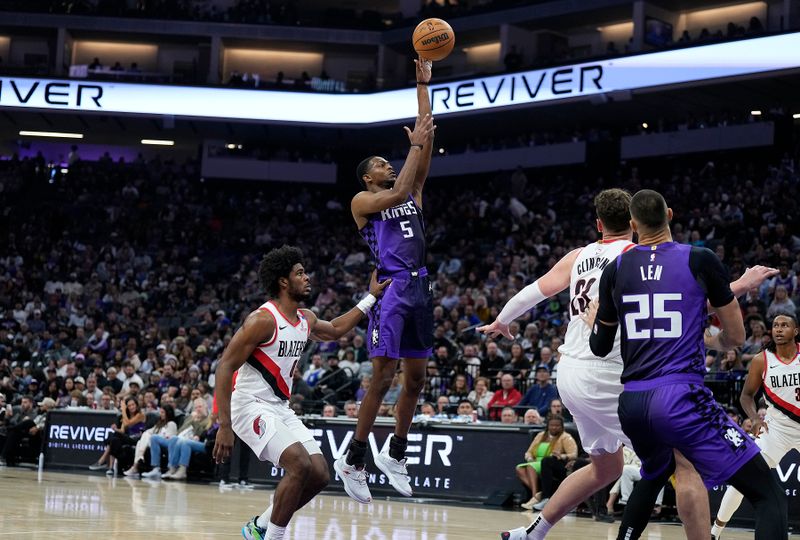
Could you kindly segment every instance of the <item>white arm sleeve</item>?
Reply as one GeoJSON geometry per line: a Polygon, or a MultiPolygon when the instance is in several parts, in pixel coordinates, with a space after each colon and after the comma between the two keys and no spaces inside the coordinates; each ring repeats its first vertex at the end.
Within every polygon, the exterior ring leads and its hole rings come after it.
{"type": "Polygon", "coordinates": [[[508,301],[496,319],[501,323],[507,325],[538,304],[547,298],[542,292],[537,281],[524,288],[508,301]]]}

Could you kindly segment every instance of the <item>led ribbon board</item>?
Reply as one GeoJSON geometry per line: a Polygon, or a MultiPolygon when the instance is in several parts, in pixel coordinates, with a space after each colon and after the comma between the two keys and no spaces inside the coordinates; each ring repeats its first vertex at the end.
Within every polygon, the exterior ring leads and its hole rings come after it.
{"type": "MultiPolygon", "coordinates": [[[[414,88],[368,94],[324,94],[215,88],[8,77],[0,77],[0,107],[191,117],[211,119],[232,119],[317,124],[367,124],[404,120],[417,114],[414,88]]],[[[430,85],[433,114],[438,116],[459,112],[472,112],[495,108],[584,97],[615,91],[661,87],[800,67],[800,33],[788,34],[653,53],[448,83],[430,85]]]]}

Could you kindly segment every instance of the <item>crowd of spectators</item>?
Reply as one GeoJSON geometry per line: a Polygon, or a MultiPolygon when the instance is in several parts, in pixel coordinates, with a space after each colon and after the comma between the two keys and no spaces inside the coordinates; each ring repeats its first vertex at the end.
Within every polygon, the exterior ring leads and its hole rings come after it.
{"type": "Polygon", "coordinates": [[[0,9],[12,11],[42,12],[46,13],[175,20],[185,20],[211,22],[297,26],[301,24],[308,26],[359,28],[366,29],[378,29],[386,27],[385,20],[397,21],[401,19],[399,13],[383,14],[376,11],[335,8],[321,8],[317,10],[299,10],[297,0],[238,0],[231,6],[220,6],[213,2],[201,2],[190,0],[0,0],[0,9]]]}
{"type": "MultiPolygon", "coordinates": [[[[781,121],[789,116],[782,108],[775,108],[754,116],[750,112],[724,111],[715,114],[709,113],[666,118],[662,117],[617,128],[607,127],[602,129],[594,128],[585,129],[543,128],[531,130],[526,126],[506,126],[502,134],[489,132],[477,136],[473,133],[461,132],[450,133],[440,141],[441,146],[436,149],[436,157],[473,153],[493,152],[511,149],[528,148],[566,143],[582,142],[593,143],[613,141],[622,136],[687,131],[766,121],[781,121]]],[[[241,145],[232,143],[209,145],[207,149],[208,155],[214,157],[231,157],[292,162],[334,163],[335,148],[330,144],[321,145],[310,140],[305,141],[301,144],[290,144],[286,141],[259,140],[245,140],[241,145]]],[[[403,160],[408,151],[404,143],[382,146],[378,143],[375,148],[378,153],[392,160],[403,160]]]]}
{"type": "MultiPolygon", "coordinates": [[[[501,132],[487,132],[477,135],[468,131],[449,133],[446,138],[441,138],[438,143],[437,156],[497,151],[520,148],[546,146],[557,144],[583,142],[591,143],[604,142],[613,142],[625,136],[689,131],[769,121],[784,121],[790,117],[782,107],[774,107],[754,114],[750,111],[723,111],[716,113],[709,112],[653,118],[643,118],[636,122],[618,127],[606,126],[602,128],[592,127],[586,129],[549,127],[541,126],[532,130],[527,126],[504,125],[501,132]]],[[[407,149],[402,144],[381,148],[381,153],[392,159],[404,159],[407,149]]]]}
{"type": "MultiPolygon", "coordinates": [[[[610,58],[621,55],[626,55],[639,51],[634,46],[632,34],[625,42],[610,41],[606,43],[605,50],[601,55],[584,45],[571,47],[567,38],[555,39],[550,47],[540,53],[529,63],[524,63],[524,47],[511,46],[503,59],[504,70],[510,72],[559,64],[571,61],[584,61],[590,58],[610,58]]],[[[725,33],[720,29],[713,33],[704,27],[694,37],[689,30],[684,30],[679,37],[673,35],[671,25],[668,32],[651,37],[646,28],[644,41],[646,51],[701,45],[756,36],[767,33],[759,17],[752,17],[746,28],[733,22],[727,23],[725,33]]]]}
{"type": "Polygon", "coordinates": [[[258,72],[245,72],[241,73],[237,70],[232,70],[227,81],[228,86],[236,88],[282,91],[309,91],[334,93],[355,92],[367,92],[375,90],[375,73],[370,73],[360,81],[351,81],[347,82],[330,78],[324,68],[318,76],[312,77],[307,71],[303,71],[300,75],[293,79],[287,78],[283,71],[278,71],[274,78],[265,78],[258,72]]]}
{"type": "MultiPolygon", "coordinates": [[[[347,204],[358,186],[277,188],[271,184],[200,181],[197,163],[155,160],[124,163],[75,161],[65,175],[52,179],[42,159],[0,161],[2,201],[0,255],[0,396],[2,433],[5,442],[37,426],[37,409],[74,406],[117,411],[131,401],[147,415],[168,406],[189,415],[200,398],[211,408],[215,368],[224,348],[244,316],[265,300],[255,273],[261,254],[286,242],[303,248],[315,291],[309,307],[328,320],[353,306],[366,291],[371,257],[351,222],[347,204]]],[[[776,162],[733,160],[711,167],[659,161],[646,170],[625,166],[606,179],[579,168],[553,170],[531,182],[526,171],[463,179],[455,190],[450,182],[431,181],[426,189],[427,236],[435,302],[434,352],[430,359],[419,419],[451,417],[539,424],[547,414],[569,416],[557,398],[558,349],[566,329],[568,295],[564,293],[530,311],[510,327],[515,339],[488,340],[474,329],[494,319],[506,300],[573,248],[597,239],[591,202],[597,190],[614,184],[634,191],[644,186],[660,190],[675,211],[674,240],[714,249],[735,280],[749,264],[768,264],[780,268],[780,275],[742,298],[749,338],[743,349],[708,356],[710,378],[740,377],[752,357],[763,347],[770,320],[777,312],[797,312],[800,240],[787,226],[797,221],[798,179],[795,155],[776,162]]],[[[372,374],[361,329],[336,342],[310,344],[303,369],[297,371],[292,404],[297,413],[354,414],[372,374]]],[[[404,380],[399,373],[380,413],[389,416],[404,380]]],[[[7,442],[5,460],[15,459],[7,442]]]]}

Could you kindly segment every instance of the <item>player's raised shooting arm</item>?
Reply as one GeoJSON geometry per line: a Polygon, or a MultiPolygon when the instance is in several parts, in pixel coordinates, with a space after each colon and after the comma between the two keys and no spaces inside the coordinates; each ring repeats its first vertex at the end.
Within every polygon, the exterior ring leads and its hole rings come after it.
{"type": "Polygon", "coordinates": [[[318,319],[314,313],[309,310],[302,310],[309,321],[311,338],[318,341],[334,341],[345,335],[355,327],[372,306],[377,298],[381,296],[385,288],[391,283],[391,278],[381,282],[377,282],[377,272],[373,271],[371,278],[369,295],[356,306],[344,314],[330,321],[318,319]]]}
{"type": "Polygon", "coordinates": [[[766,361],[764,352],[754,357],[750,364],[747,377],[744,384],[740,397],[740,403],[746,415],[754,424],[759,420],[755,398],[762,384],[764,370],[766,361]]]}
{"type": "Polygon", "coordinates": [[[220,426],[230,427],[231,423],[230,408],[233,373],[241,367],[259,344],[270,340],[275,333],[275,319],[269,312],[260,310],[252,313],[248,316],[241,328],[237,331],[224,351],[216,370],[216,384],[215,391],[218,409],[220,426]]]}
{"type": "Polygon", "coordinates": [[[369,215],[392,207],[405,202],[412,191],[417,170],[425,143],[432,138],[435,127],[432,116],[428,115],[424,117],[417,117],[413,131],[405,127],[411,145],[405,162],[392,189],[388,189],[377,192],[362,191],[355,196],[351,203],[351,210],[356,221],[369,215]]]}
{"type": "MultiPolygon", "coordinates": [[[[416,89],[418,105],[418,116],[423,118],[427,115],[432,115],[431,104],[428,85],[431,79],[431,74],[432,62],[421,57],[415,61],[417,86],[416,89]]],[[[422,207],[422,193],[425,182],[429,173],[433,149],[433,137],[423,145],[423,146],[414,181],[412,194],[417,204],[422,207]]]]}
{"type": "Polygon", "coordinates": [[[617,332],[618,320],[617,309],[613,299],[613,294],[616,278],[617,265],[616,260],[609,263],[604,270],[599,285],[599,297],[597,302],[596,315],[593,321],[589,321],[591,330],[590,341],[590,346],[592,353],[599,357],[604,357],[611,352],[617,332]]]}

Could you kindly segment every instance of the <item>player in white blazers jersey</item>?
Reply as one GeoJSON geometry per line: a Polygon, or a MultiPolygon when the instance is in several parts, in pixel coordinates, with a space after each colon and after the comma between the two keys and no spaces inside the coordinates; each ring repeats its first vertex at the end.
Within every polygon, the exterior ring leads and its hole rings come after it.
{"type": "MultiPolygon", "coordinates": [[[[800,451],[800,349],[798,345],[798,320],[792,315],[778,315],[773,319],[771,331],[772,341],[763,353],[754,357],[750,364],[747,378],[740,397],[742,408],[753,423],[752,433],[768,465],[773,469],[792,448],[800,451]],[[765,421],[758,417],[755,396],[762,387],[768,406],[765,421]]],[[[719,540],[723,530],[741,503],[743,495],[731,486],[726,490],[711,532],[713,540],[719,540]]]]}
{"type": "MultiPolygon", "coordinates": [[[[582,445],[590,457],[590,464],[569,475],[550,498],[541,501],[532,508],[543,511],[531,525],[503,532],[500,537],[505,540],[536,540],[544,538],[552,526],[589,496],[619,478],[623,467],[622,444],[630,444],[621,427],[617,412],[619,396],[623,389],[620,379],[623,365],[620,352],[619,333],[616,338],[613,351],[608,357],[601,359],[592,354],[589,345],[590,329],[581,318],[589,303],[598,297],[598,284],[604,268],[633,245],[630,223],[630,193],[620,189],[608,189],[600,192],[594,199],[597,217],[596,226],[602,236],[601,240],[570,252],[554,265],[546,274],[511,298],[493,323],[477,329],[493,337],[500,335],[513,339],[508,329],[509,324],[541,302],[570,287],[570,318],[564,344],[558,349],[561,354],[558,369],[558,391],[563,402],[572,415],[579,432],[582,445]]],[[[684,484],[690,497],[704,500],[707,507],[707,494],[700,478],[686,462],[679,462],[678,476],[685,477],[684,484]]],[[[740,294],[761,283],[770,273],[762,267],[754,267],[732,286],[735,293],[740,294]]],[[[602,514],[596,518],[608,520],[602,514]]],[[[697,523],[709,523],[698,518],[697,523]]]]}
{"type": "Polygon", "coordinates": [[[284,536],[286,527],[294,514],[326,486],[329,480],[329,469],[318,445],[311,433],[289,407],[293,373],[308,340],[334,341],[353,329],[372,306],[391,280],[378,283],[374,273],[370,285],[370,293],[353,309],[331,321],[319,320],[312,311],[299,308],[299,303],[310,298],[311,285],[302,263],[302,252],[295,247],[285,246],[268,252],[261,262],[258,277],[271,299],[249,314],[226,348],[216,371],[216,393],[220,425],[213,454],[218,464],[230,456],[235,434],[251,448],[260,460],[268,460],[286,471],[276,489],[272,505],[242,528],[242,535],[248,540],[281,540],[284,536]],[[237,375],[234,388],[233,375],[236,370],[237,375]]]}

